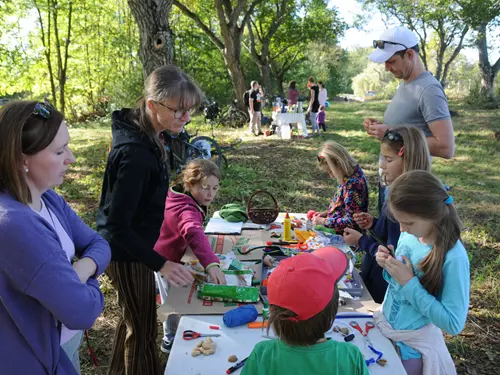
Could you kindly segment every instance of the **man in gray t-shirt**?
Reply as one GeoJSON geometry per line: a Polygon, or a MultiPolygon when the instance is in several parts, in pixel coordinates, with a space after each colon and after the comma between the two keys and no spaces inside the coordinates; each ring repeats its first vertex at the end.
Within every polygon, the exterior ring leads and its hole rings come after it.
{"type": "Polygon", "coordinates": [[[441,85],[428,71],[424,71],[412,81],[401,83],[395,95],[386,110],[384,116],[384,124],[391,126],[405,125],[418,127],[423,131],[426,137],[432,137],[433,134],[428,125],[437,121],[446,120],[450,121],[450,115],[446,96],[441,85]]]}
{"type": "Polygon", "coordinates": [[[414,33],[403,27],[397,27],[384,31],[379,40],[373,41],[375,51],[370,54],[369,59],[378,63],[385,63],[385,69],[390,72],[398,79],[403,80],[384,115],[384,122],[382,123],[372,118],[365,118],[363,125],[369,135],[381,139],[388,128],[392,126],[406,125],[420,127],[426,136],[431,156],[449,159],[453,157],[455,145],[452,125],[447,100],[441,85],[424,67],[418,54],[418,41],[414,33]]]}

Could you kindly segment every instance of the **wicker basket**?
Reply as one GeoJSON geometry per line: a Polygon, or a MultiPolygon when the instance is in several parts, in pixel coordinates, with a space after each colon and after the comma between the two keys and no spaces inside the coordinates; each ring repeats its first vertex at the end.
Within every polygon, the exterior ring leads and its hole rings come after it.
{"type": "Polygon", "coordinates": [[[247,215],[252,222],[258,224],[269,224],[275,221],[279,214],[279,209],[277,201],[270,193],[264,190],[258,190],[251,195],[248,201],[247,210],[247,215]],[[255,208],[253,200],[258,194],[263,195],[267,195],[271,197],[274,202],[274,208],[255,208]]]}

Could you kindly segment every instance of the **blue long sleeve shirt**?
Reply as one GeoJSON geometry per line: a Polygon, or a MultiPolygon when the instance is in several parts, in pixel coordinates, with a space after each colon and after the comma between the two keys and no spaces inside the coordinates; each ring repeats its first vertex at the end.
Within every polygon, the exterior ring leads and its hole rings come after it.
{"type": "Polygon", "coordinates": [[[58,321],[70,329],[81,330],[90,328],[101,313],[104,306],[104,299],[96,277],[106,269],[111,257],[110,248],[106,241],[84,223],[63,199],[52,190],[48,190],[42,196],[48,208],[57,218],[75,245],[75,253],[79,258],[87,257],[93,259],[97,266],[97,273],[86,282],[82,283],[69,261],[56,232],[49,223],[27,206],[17,201],[7,193],[0,193],[0,333],[0,362],[2,366],[0,374],[43,374],[76,375],[76,370],[60,345],[58,321]]]}
{"type": "MultiPolygon", "coordinates": [[[[382,303],[387,289],[387,283],[382,274],[383,269],[378,264],[375,259],[379,244],[372,236],[363,234],[358,243],[360,250],[365,251],[361,267],[361,275],[367,288],[376,303],[382,303]]],[[[400,227],[398,222],[390,219],[387,215],[387,206],[384,205],[379,218],[374,220],[374,224],[371,228],[375,235],[387,245],[393,245],[396,250],[397,245],[400,235],[400,227]]]]}
{"type": "MultiPolygon", "coordinates": [[[[384,270],[383,274],[388,283],[388,287],[382,308],[385,317],[395,330],[416,330],[432,323],[446,332],[453,335],[460,333],[464,327],[469,305],[470,277],[469,260],[465,249],[461,241],[457,242],[454,247],[447,252],[442,270],[443,274],[441,289],[437,297],[429,294],[419,281],[423,274],[418,268],[418,264],[424,259],[431,250],[431,246],[423,244],[413,235],[406,233],[401,233],[396,252],[396,256],[405,256],[409,258],[413,266],[415,276],[403,287],[384,270]]],[[[413,358],[420,358],[420,353],[414,349],[398,341],[403,360],[413,358]]]]}

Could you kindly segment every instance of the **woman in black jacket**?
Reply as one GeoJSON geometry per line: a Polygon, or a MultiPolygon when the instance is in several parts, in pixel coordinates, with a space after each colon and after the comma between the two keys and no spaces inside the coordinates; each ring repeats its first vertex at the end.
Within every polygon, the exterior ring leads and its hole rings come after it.
{"type": "Polygon", "coordinates": [[[108,374],[156,375],[162,373],[156,344],[157,328],[155,285],[154,272],[159,271],[171,285],[177,286],[189,284],[193,281],[192,275],[180,264],[168,261],[153,249],[163,220],[165,203],[169,182],[168,170],[166,164],[166,153],[159,135],[163,130],[178,135],[190,118],[190,112],[202,102],[203,94],[196,84],[174,65],[166,65],[157,69],[146,79],[144,95],[135,109],[123,109],[112,113],[112,148],[107,161],[97,219],[97,230],[109,242],[112,252],[112,262],[106,272],[117,292],[122,314],[118,323],[108,374]]]}

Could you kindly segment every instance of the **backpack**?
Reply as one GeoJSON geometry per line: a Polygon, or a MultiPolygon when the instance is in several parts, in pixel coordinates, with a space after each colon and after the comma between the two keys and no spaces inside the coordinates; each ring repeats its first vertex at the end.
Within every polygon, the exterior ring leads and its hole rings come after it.
{"type": "Polygon", "coordinates": [[[246,90],[243,96],[243,100],[246,107],[248,108],[249,107],[250,91],[252,90],[248,90],[247,92],[246,90]]]}

